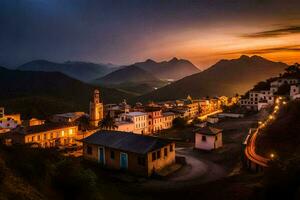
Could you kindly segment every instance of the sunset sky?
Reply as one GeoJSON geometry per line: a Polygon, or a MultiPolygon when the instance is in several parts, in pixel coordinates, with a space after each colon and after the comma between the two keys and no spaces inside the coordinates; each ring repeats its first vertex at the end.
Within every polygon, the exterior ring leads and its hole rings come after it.
{"type": "Polygon", "coordinates": [[[192,1],[184,0],[173,1],[143,0],[121,0],[117,1],[111,0],[106,1],[96,0],[0,0],[0,65],[13,67],[35,59],[46,59],[59,62],[70,60],[120,64],[129,64],[150,58],[158,61],[171,59],[175,57],[188,59],[202,69],[206,68],[223,58],[235,58],[243,54],[251,55],[256,54],[277,61],[281,61],[289,63],[300,62],[300,0],[196,0],[192,1]]]}

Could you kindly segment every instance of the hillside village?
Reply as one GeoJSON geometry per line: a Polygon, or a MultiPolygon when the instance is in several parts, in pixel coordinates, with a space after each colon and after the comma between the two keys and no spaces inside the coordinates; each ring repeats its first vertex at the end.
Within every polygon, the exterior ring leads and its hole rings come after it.
{"type": "Polygon", "coordinates": [[[124,173],[134,177],[145,177],[149,178],[142,187],[153,187],[152,180],[163,179],[154,186],[164,188],[167,183],[172,187],[183,182],[194,185],[190,181],[197,177],[207,182],[224,178],[238,170],[246,169],[255,172],[265,171],[274,155],[270,157],[263,157],[254,150],[255,143],[261,129],[269,124],[275,117],[280,107],[300,99],[300,92],[299,65],[295,64],[287,68],[285,73],[258,83],[243,96],[203,98],[194,99],[190,95],[185,99],[156,102],[151,102],[144,104],[138,102],[133,105],[128,104],[125,100],[118,104],[111,104],[102,100],[101,91],[95,89],[91,95],[89,106],[89,113],[79,111],[75,112],[54,114],[44,119],[33,118],[23,121],[21,114],[7,114],[4,107],[0,107],[0,134],[2,145],[13,148],[21,146],[32,149],[55,150],[56,154],[71,158],[97,164],[97,169],[102,170],[122,171],[117,177],[122,178],[124,173]],[[219,168],[211,174],[206,168],[219,168]],[[237,141],[243,142],[243,146],[237,141]],[[243,151],[239,152],[242,146],[243,151]]]}

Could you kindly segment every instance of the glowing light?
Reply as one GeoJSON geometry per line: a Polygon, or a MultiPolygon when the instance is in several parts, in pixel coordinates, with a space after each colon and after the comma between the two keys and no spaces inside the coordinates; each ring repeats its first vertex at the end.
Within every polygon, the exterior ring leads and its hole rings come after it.
{"type": "Polygon", "coordinates": [[[286,105],[286,102],[284,100],[283,104],[286,105]]]}
{"type": "Polygon", "coordinates": [[[272,159],[276,156],[272,153],[270,155],[271,160],[272,159]]]}
{"type": "Polygon", "coordinates": [[[271,115],[270,114],[269,119],[274,119],[274,117],[275,116],[271,115]]]}

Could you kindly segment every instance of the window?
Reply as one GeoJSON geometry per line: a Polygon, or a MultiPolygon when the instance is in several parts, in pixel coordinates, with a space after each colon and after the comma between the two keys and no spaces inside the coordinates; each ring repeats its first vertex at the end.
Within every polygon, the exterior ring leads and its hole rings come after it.
{"type": "Polygon", "coordinates": [[[87,146],[87,154],[91,155],[92,153],[92,147],[91,146],[87,146]]]}
{"type": "Polygon", "coordinates": [[[110,157],[113,161],[115,158],[115,152],[111,150],[110,153],[110,157]]]}
{"type": "Polygon", "coordinates": [[[145,157],[138,157],[138,164],[142,166],[145,166],[145,157]]]}
{"type": "Polygon", "coordinates": [[[202,136],[202,141],[204,142],[208,141],[207,140],[206,136],[202,136]]]}
{"type": "Polygon", "coordinates": [[[50,136],[51,139],[53,139],[53,133],[51,133],[50,136]]]}
{"type": "Polygon", "coordinates": [[[44,134],[44,140],[46,140],[46,134],[44,134]]]}
{"type": "Polygon", "coordinates": [[[173,152],[173,145],[171,143],[170,148],[170,152],[173,152]]]}
{"type": "Polygon", "coordinates": [[[168,153],[168,152],[167,148],[164,148],[164,156],[167,157],[168,153]]]}
{"type": "Polygon", "coordinates": [[[156,155],[157,159],[160,159],[161,155],[161,151],[160,150],[156,152],[156,155]]]}
{"type": "Polygon", "coordinates": [[[37,141],[40,141],[40,135],[37,136],[37,141]]]}
{"type": "Polygon", "coordinates": [[[155,161],[156,159],[156,152],[153,152],[152,155],[152,161],[155,161]]]}

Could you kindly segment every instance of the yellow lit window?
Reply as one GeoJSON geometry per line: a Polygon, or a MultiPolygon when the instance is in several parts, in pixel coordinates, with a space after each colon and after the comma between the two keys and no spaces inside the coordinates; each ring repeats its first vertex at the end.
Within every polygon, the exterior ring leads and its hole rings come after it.
{"type": "Polygon", "coordinates": [[[62,131],[61,134],[62,137],[64,137],[64,131],[62,131]]]}
{"type": "Polygon", "coordinates": [[[73,134],[73,130],[71,129],[69,129],[69,135],[72,135],[73,134]]]}

